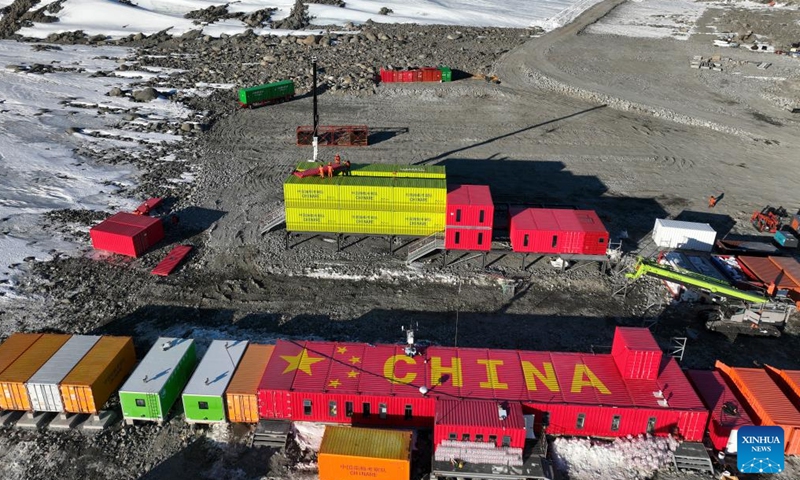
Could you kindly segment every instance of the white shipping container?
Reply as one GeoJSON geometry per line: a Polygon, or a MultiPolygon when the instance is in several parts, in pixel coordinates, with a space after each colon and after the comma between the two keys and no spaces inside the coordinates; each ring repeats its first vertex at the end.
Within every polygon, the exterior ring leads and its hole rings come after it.
{"type": "Polygon", "coordinates": [[[41,412],[63,412],[64,408],[59,386],[60,383],[83,358],[101,337],[98,336],[74,335],[26,382],[26,387],[31,403],[31,410],[41,412]]]}
{"type": "Polygon", "coordinates": [[[701,223],[689,222],[661,219],[657,219],[653,231],[653,239],[656,245],[662,248],[690,250],[709,252],[713,250],[717,233],[710,225],[701,223]]]}

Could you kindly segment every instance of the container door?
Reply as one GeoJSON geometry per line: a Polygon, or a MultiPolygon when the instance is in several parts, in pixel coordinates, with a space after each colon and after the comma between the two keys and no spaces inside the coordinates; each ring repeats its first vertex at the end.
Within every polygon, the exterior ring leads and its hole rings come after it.
{"type": "Polygon", "coordinates": [[[526,439],[534,439],[536,438],[534,430],[534,425],[535,415],[531,414],[526,414],[522,416],[524,417],[525,425],[526,439]]]}
{"type": "Polygon", "coordinates": [[[146,402],[148,410],[148,417],[152,419],[165,419],[168,412],[164,412],[162,416],[161,412],[161,408],[160,395],[153,393],[151,393],[146,395],[146,402]]]}

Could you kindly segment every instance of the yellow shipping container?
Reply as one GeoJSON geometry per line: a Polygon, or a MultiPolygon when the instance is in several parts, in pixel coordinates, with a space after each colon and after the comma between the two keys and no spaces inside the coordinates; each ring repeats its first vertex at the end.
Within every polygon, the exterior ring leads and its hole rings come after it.
{"type": "Polygon", "coordinates": [[[340,210],[340,216],[339,233],[375,235],[394,235],[394,213],[387,211],[357,210],[340,210]]]}
{"type": "Polygon", "coordinates": [[[339,182],[342,177],[329,178],[311,177],[301,179],[291,174],[284,183],[284,199],[286,208],[337,208],[339,200],[339,182]]]}
{"type": "Polygon", "coordinates": [[[339,230],[339,222],[340,212],[334,207],[326,209],[318,208],[286,208],[286,230],[290,232],[302,232],[337,233],[339,230]]]}
{"type": "Polygon", "coordinates": [[[378,211],[392,211],[394,208],[394,192],[395,180],[390,178],[352,177],[340,177],[339,198],[339,207],[342,209],[378,211]]]}
{"type": "Polygon", "coordinates": [[[393,202],[393,211],[441,212],[443,215],[446,209],[447,195],[446,180],[418,179],[397,179],[395,182],[393,202]]]}
{"type": "Polygon", "coordinates": [[[61,382],[60,388],[66,412],[96,414],[131,372],[136,363],[136,355],[131,337],[116,337],[104,336],[94,346],[61,382]]]}
{"type": "Polygon", "coordinates": [[[445,179],[445,166],[411,165],[383,164],[353,164],[351,167],[351,176],[368,177],[401,178],[418,178],[445,179]]]}
{"type": "Polygon", "coordinates": [[[255,423],[259,422],[258,401],[258,389],[263,376],[274,349],[274,345],[265,345],[249,344],[246,351],[237,368],[226,391],[226,402],[229,422],[255,423]]]}
{"type": "Polygon", "coordinates": [[[444,212],[440,213],[422,212],[415,211],[413,212],[392,212],[393,226],[393,235],[404,236],[427,236],[437,232],[444,232],[444,226],[445,216],[444,212]]]}
{"type": "Polygon", "coordinates": [[[71,337],[71,335],[51,334],[44,334],[34,343],[12,364],[0,374],[0,390],[2,394],[0,398],[0,409],[7,410],[27,411],[31,409],[29,396],[25,384],[71,337]]]}
{"type": "Polygon", "coordinates": [[[43,335],[36,333],[15,333],[6,339],[0,346],[0,372],[2,372],[11,365],[32,345],[43,335]]]}
{"type": "Polygon", "coordinates": [[[370,478],[374,480],[409,480],[410,476],[412,432],[407,431],[385,430],[378,429],[336,426],[326,426],[318,456],[319,480],[339,480],[351,478],[370,478]]]}

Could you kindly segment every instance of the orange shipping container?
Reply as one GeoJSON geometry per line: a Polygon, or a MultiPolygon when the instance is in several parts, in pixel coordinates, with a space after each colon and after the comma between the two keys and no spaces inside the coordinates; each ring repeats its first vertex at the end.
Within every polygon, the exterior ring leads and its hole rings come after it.
{"type": "Polygon", "coordinates": [[[734,368],[717,361],[715,366],[733,385],[735,390],[742,398],[745,407],[750,409],[751,417],[759,426],[780,426],[784,429],[785,455],[800,455],[800,413],[772,379],[766,370],[753,368],[734,368]]]}
{"type": "Polygon", "coordinates": [[[44,334],[20,355],[14,363],[0,373],[0,409],[7,410],[17,410],[26,411],[31,410],[30,401],[25,384],[71,337],[72,335],[44,334]]]}
{"type": "Polygon", "coordinates": [[[255,423],[259,422],[258,403],[258,388],[274,349],[274,345],[264,345],[250,344],[247,349],[226,391],[226,398],[228,417],[229,422],[255,423]]]}
{"type": "Polygon", "coordinates": [[[0,372],[3,372],[7,368],[29,348],[34,343],[40,338],[42,334],[15,333],[0,345],[0,372]]]}
{"type": "Polygon", "coordinates": [[[62,381],[60,387],[65,411],[72,413],[83,413],[96,414],[109,398],[119,387],[132,370],[136,362],[136,355],[131,337],[102,337],[94,346],[62,381]]]}
{"type": "Polygon", "coordinates": [[[318,457],[319,473],[319,480],[340,480],[350,478],[368,478],[376,480],[410,480],[411,432],[404,431],[334,426],[328,426],[325,430],[318,457]]]}

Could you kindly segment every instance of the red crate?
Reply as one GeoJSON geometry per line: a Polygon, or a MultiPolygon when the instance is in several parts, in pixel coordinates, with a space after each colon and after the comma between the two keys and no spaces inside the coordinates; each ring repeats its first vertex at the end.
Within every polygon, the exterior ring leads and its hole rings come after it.
{"type": "Polygon", "coordinates": [[[422,73],[422,81],[427,82],[441,82],[442,78],[442,72],[437,68],[429,67],[425,67],[421,69],[422,73]]]}
{"type": "Polygon", "coordinates": [[[164,238],[164,232],[161,219],[121,212],[109,218],[89,230],[93,248],[133,257],[138,257],[164,238]]]}
{"type": "Polygon", "coordinates": [[[623,378],[628,379],[640,379],[655,380],[658,376],[662,358],[662,351],[648,330],[639,328],[616,327],[611,354],[623,378]]]}
{"type": "MultiPolygon", "coordinates": [[[[347,125],[343,126],[318,126],[317,130],[318,146],[335,146],[339,147],[350,146],[367,146],[369,133],[367,125],[347,125]]],[[[296,132],[296,141],[298,146],[308,146],[313,145],[313,126],[298,126],[296,132]]]]}
{"type": "Polygon", "coordinates": [[[398,71],[391,69],[386,69],[380,68],[380,75],[381,81],[389,83],[401,81],[398,78],[398,71]]]}
{"type": "Polygon", "coordinates": [[[469,228],[447,227],[445,233],[445,249],[450,250],[487,251],[491,250],[492,240],[492,230],[485,228],[469,228]]]}
{"type": "Polygon", "coordinates": [[[511,210],[510,234],[513,252],[553,254],[605,255],[608,243],[609,235],[599,218],[594,211],[582,210],[565,210],[528,208],[522,209],[516,208],[511,210]]]}

